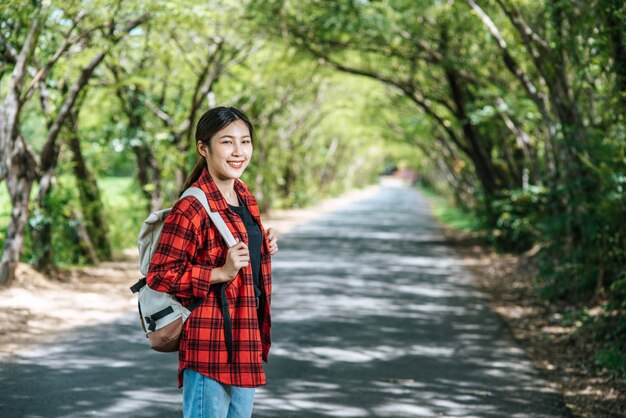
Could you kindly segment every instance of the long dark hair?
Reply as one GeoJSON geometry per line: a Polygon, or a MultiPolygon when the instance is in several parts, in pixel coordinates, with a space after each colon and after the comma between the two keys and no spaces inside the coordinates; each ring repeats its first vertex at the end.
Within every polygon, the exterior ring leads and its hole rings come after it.
{"type": "MultiPolygon", "coordinates": [[[[200,118],[196,126],[196,133],[195,135],[196,143],[201,141],[208,145],[209,151],[211,153],[211,147],[210,142],[215,134],[232,123],[239,120],[245,123],[249,130],[251,138],[254,141],[254,132],[252,124],[247,116],[240,110],[233,107],[216,107],[204,113],[200,118]]],[[[206,160],[201,157],[197,162],[186,180],[180,192],[181,194],[196,181],[197,181],[206,165],[206,160]]]]}

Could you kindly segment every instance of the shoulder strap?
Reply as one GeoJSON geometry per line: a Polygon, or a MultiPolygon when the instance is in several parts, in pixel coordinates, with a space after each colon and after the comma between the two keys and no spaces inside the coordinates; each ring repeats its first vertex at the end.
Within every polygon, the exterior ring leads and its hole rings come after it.
{"type": "Polygon", "coordinates": [[[219,213],[211,210],[208,203],[205,192],[196,187],[190,187],[181,195],[181,199],[188,196],[193,196],[203,205],[211,220],[215,225],[229,248],[233,246],[237,243],[234,237],[219,213]]]}

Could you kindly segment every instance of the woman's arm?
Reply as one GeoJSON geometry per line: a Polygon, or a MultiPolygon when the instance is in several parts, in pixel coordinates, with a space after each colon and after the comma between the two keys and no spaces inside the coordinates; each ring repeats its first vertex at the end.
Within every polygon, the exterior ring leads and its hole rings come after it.
{"type": "Polygon", "coordinates": [[[172,294],[178,297],[186,297],[207,298],[213,270],[208,266],[193,264],[198,246],[199,225],[194,225],[180,207],[186,205],[177,204],[165,220],[162,234],[158,245],[153,257],[146,277],[147,283],[152,289],[172,294]]]}
{"type": "Polygon", "coordinates": [[[241,242],[229,249],[226,255],[225,265],[214,267],[192,263],[197,259],[198,238],[200,231],[200,223],[194,224],[185,214],[181,204],[176,204],[166,219],[160,240],[151,262],[146,278],[148,286],[155,290],[172,294],[178,297],[193,297],[205,299],[208,295],[210,285],[229,281],[235,278],[241,268],[249,264],[249,252],[247,246],[241,242]]]}

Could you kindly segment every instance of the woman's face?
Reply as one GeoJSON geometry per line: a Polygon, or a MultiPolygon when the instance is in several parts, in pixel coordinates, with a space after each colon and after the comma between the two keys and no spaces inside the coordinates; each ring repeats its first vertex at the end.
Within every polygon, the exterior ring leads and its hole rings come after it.
{"type": "Polygon", "coordinates": [[[202,142],[197,142],[198,152],[206,159],[209,171],[211,175],[214,179],[225,180],[236,179],[240,177],[249,163],[252,156],[253,146],[249,130],[246,124],[242,120],[237,120],[216,133],[210,140],[210,145],[207,145],[202,142]]]}

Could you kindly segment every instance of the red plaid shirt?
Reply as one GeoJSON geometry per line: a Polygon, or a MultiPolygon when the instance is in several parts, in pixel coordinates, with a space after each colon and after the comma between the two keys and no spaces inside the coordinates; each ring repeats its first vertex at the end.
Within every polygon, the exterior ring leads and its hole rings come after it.
{"type": "MultiPolygon", "coordinates": [[[[147,274],[147,284],[153,289],[174,294],[186,307],[200,298],[205,301],[193,311],[186,322],[181,337],[179,357],[178,384],[182,386],[183,369],[189,368],[222,383],[242,387],[256,387],[266,384],[266,377],[262,365],[262,360],[266,362],[270,347],[271,258],[269,254],[269,242],[261,223],[259,209],[255,199],[243,182],[235,180],[235,189],[259,225],[263,234],[260,283],[264,294],[257,311],[251,265],[242,268],[233,280],[225,284],[232,326],[233,358],[229,364],[224,332],[224,320],[220,303],[220,291],[215,292],[211,283],[212,268],[223,266],[228,248],[200,202],[190,196],[177,202],[166,219],[162,235],[147,274]]],[[[248,244],[246,229],[240,217],[231,210],[206,168],[197,182],[192,185],[201,189],[206,193],[210,208],[219,212],[235,238],[248,244]]]]}

